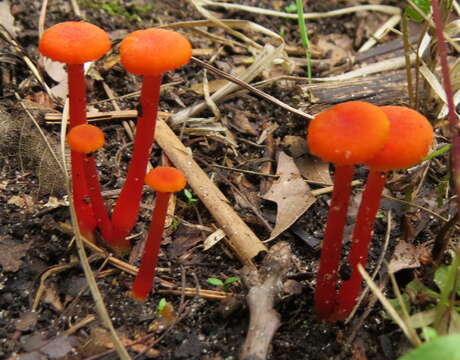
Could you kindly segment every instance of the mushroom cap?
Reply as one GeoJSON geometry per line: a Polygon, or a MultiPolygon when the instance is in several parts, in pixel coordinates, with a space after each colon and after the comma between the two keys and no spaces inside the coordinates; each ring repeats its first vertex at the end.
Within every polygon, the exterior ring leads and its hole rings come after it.
{"type": "Polygon", "coordinates": [[[150,28],[149,29],[134,31],[121,41],[120,48],[121,62],[127,71],[137,75],[159,75],[167,71],[175,69],[189,62],[192,55],[192,48],[190,42],[182,35],[174,31],[164,29],[150,28]]]}
{"type": "Polygon", "coordinates": [[[326,161],[341,165],[349,165],[363,162],[369,159],[379,150],[383,148],[389,132],[389,121],[383,111],[379,107],[366,102],[358,101],[352,101],[339,104],[317,115],[310,123],[308,129],[307,142],[311,153],[326,161]]]}
{"type": "Polygon", "coordinates": [[[186,185],[186,180],[184,174],[179,170],[177,168],[164,166],[166,167],[159,167],[155,168],[147,173],[145,177],[145,183],[149,186],[154,190],[158,192],[171,193],[181,191],[186,185]]]}
{"type": "Polygon", "coordinates": [[[381,108],[389,118],[390,124],[390,130],[388,139],[383,148],[374,155],[371,159],[366,161],[365,164],[374,170],[379,171],[386,171],[407,168],[416,164],[427,154],[432,143],[434,135],[432,126],[425,116],[414,110],[403,106],[383,106],[381,108]]]}
{"type": "Polygon", "coordinates": [[[106,53],[111,48],[111,43],[108,34],[102,29],[95,25],[82,21],[70,21],[57,24],[45,30],[39,42],[39,51],[45,56],[53,60],[69,64],[80,64],[97,59],[106,53]]]}
{"type": "Polygon", "coordinates": [[[105,140],[104,133],[97,127],[93,125],[87,124],[83,124],[73,127],[68,133],[66,138],[69,145],[72,150],[81,153],[88,154],[94,152],[99,149],[105,144],[105,140]]]}

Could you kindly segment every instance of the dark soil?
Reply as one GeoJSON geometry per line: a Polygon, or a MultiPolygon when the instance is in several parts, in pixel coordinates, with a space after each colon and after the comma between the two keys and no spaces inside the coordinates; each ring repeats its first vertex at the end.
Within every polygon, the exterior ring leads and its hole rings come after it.
{"type": "MultiPolygon", "coordinates": [[[[53,358],[49,352],[40,356],[33,352],[89,315],[95,315],[95,307],[69,233],[64,230],[62,223],[70,223],[69,210],[64,201],[65,191],[58,171],[51,166],[44,168],[39,156],[33,155],[41,140],[23,142],[36,128],[19,104],[15,95],[28,100],[33,116],[52,143],[58,150],[59,126],[45,123],[44,115],[54,110],[62,111],[62,105],[49,99],[15,49],[0,39],[0,65],[3,76],[1,102],[7,117],[16,123],[8,126],[0,120],[0,150],[0,251],[7,255],[11,264],[0,272],[0,358],[8,358],[15,354],[29,354],[22,359],[53,358]],[[40,279],[49,269],[68,264],[72,265],[54,273],[40,286],[40,279]],[[39,287],[46,291],[34,314],[30,312],[39,287]],[[62,201],[62,206],[53,206],[52,201],[62,201]]],[[[140,344],[149,345],[154,338],[158,359],[236,359],[248,328],[249,314],[243,298],[247,290],[239,281],[228,289],[238,298],[232,312],[224,311],[225,306],[218,301],[204,299],[199,296],[182,299],[180,295],[153,293],[143,305],[128,297],[133,276],[106,265],[102,257],[91,258],[94,272],[98,274],[98,285],[115,327],[125,338],[133,340],[153,334],[140,344]],[[155,333],[148,329],[157,320],[156,307],[163,297],[174,307],[176,322],[166,331],[155,333]]],[[[299,292],[283,296],[277,306],[282,323],[273,340],[269,359],[396,359],[408,345],[395,324],[388,320],[377,303],[362,323],[357,323],[366,307],[367,300],[349,324],[320,324],[315,319],[313,311],[314,280],[320,251],[307,243],[306,239],[320,241],[327,214],[329,195],[322,195],[296,223],[295,228],[305,230],[307,236],[290,229],[274,241],[288,241],[294,254],[295,269],[287,276],[301,288],[299,292]]],[[[182,139],[185,145],[191,147],[198,162],[226,194],[240,215],[262,240],[270,234],[254,213],[238,200],[230,184],[253,194],[262,215],[273,225],[277,206],[256,196],[268,180],[258,175],[241,174],[208,166],[217,164],[260,172],[263,164],[256,160],[269,156],[272,162],[271,173],[276,171],[275,157],[267,153],[267,146],[253,146],[264,126],[275,123],[279,126],[272,135],[275,151],[285,149],[284,140],[287,135],[305,136],[306,121],[250,93],[222,102],[218,107],[225,118],[231,120],[239,113],[245,114],[256,129],[255,136],[229,125],[238,145],[237,153],[218,137],[185,134],[182,139]]],[[[186,224],[212,226],[215,222],[201,203],[189,203],[181,193],[176,204],[177,228],[167,232],[159,261],[159,277],[180,286],[216,290],[206,279],[238,276],[242,265],[222,241],[207,251],[202,250],[202,242],[208,234],[186,224]]],[[[203,19],[189,1],[141,1],[134,0],[118,6],[126,12],[121,15],[110,14],[102,9],[103,1],[79,1],[84,18],[110,32],[116,42],[132,30],[176,22],[203,19]],[[152,5],[150,10],[143,12],[135,8],[152,5]]],[[[115,199],[109,192],[122,186],[130,156],[129,139],[119,121],[99,123],[109,141],[98,157],[103,188],[109,202],[115,199]]],[[[203,81],[203,69],[194,62],[165,76],[164,83],[179,82],[162,93],[160,110],[175,113],[203,98],[190,88],[203,81]]],[[[38,51],[38,17],[42,3],[34,0],[10,0],[17,33],[15,39],[44,74],[38,51]]],[[[392,250],[397,238],[406,235],[401,225],[403,214],[411,219],[417,243],[430,241],[440,225],[437,220],[419,212],[407,212],[402,206],[386,201],[383,210],[394,209],[390,246],[392,250]]],[[[97,319],[70,334],[72,349],[55,358],[87,359],[107,351],[109,341],[97,341],[93,332],[102,326],[97,319]]],[[[356,43],[357,23],[365,27],[363,14],[311,21],[309,25],[313,42],[329,34],[340,34],[352,41],[351,51],[355,51],[362,43],[356,43]]],[[[217,17],[252,21],[284,35],[287,45],[300,48],[297,22],[232,10],[213,9],[217,17]]],[[[108,58],[103,58],[96,67],[103,79],[116,95],[124,95],[139,90],[139,79],[125,73],[118,61],[111,66],[108,58]]],[[[224,53],[215,59],[214,65],[230,74],[245,64],[242,59],[251,55],[246,49],[225,46],[224,53]]],[[[48,6],[45,28],[59,22],[75,18],[69,1],[51,1],[48,6]]],[[[296,84],[279,82],[264,88],[266,92],[296,107],[296,84]]],[[[133,234],[142,233],[132,241],[139,244],[150,222],[153,194],[147,190],[138,224],[133,234]]],[[[374,236],[376,240],[370,258],[370,270],[380,254],[387,221],[380,218],[374,236]]],[[[89,102],[107,99],[100,81],[92,75],[88,80],[89,102]]],[[[323,11],[344,7],[346,2],[333,0],[313,1],[308,2],[308,11],[323,11]]],[[[186,31],[195,49],[213,48],[215,54],[219,46],[197,32],[186,31]]],[[[291,2],[245,0],[238,3],[281,10],[291,2]]],[[[390,182],[390,189],[400,197],[410,180],[403,173],[390,182]]],[[[137,97],[117,100],[120,109],[137,109],[137,97]]],[[[151,160],[154,165],[162,161],[161,150],[155,146],[151,160]]],[[[421,192],[433,200],[434,187],[424,184],[421,192]]],[[[101,111],[114,111],[110,102],[93,106],[101,111]]],[[[146,358],[142,348],[129,350],[132,357],[146,358]]],[[[313,76],[323,76],[322,64],[315,64],[313,76]]],[[[305,76],[305,67],[297,66],[292,75],[305,76]]],[[[212,34],[230,38],[224,31],[208,28],[212,34]]],[[[121,258],[137,266],[139,256],[121,258]]],[[[113,352],[100,356],[101,360],[118,358],[113,352]]],[[[204,118],[214,116],[207,110],[197,116],[204,118]]],[[[261,34],[248,32],[259,43],[261,34]]],[[[364,178],[366,170],[359,170],[356,178],[364,178]]],[[[268,73],[255,81],[280,74],[268,73]]],[[[56,84],[45,74],[45,81],[50,85],[56,84]]],[[[432,176],[442,177],[442,168],[432,176]]],[[[211,56],[202,56],[203,61],[209,61],[211,56]]],[[[390,34],[383,41],[393,40],[390,34]]],[[[208,73],[209,80],[217,79],[208,73]]],[[[359,197],[360,187],[354,194],[359,197]]]]}

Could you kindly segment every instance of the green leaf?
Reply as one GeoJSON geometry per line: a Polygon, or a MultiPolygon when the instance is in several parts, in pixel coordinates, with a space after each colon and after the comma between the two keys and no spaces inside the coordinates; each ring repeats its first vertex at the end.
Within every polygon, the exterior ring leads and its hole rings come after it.
{"type": "MultiPolygon", "coordinates": [[[[394,308],[398,314],[402,314],[402,307],[400,303],[397,298],[392,298],[394,299],[389,298],[387,299],[394,308]]],[[[410,299],[408,294],[407,293],[403,293],[401,297],[405,307],[410,314],[410,299]]],[[[392,319],[391,318],[391,315],[390,317],[387,313],[388,318],[392,319]]]]}
{"type": "MultiPolygon", "coordinates": [[[[451,270],[452,265],[447,266],[445,265],[441,265],[436,271],[434,277],[434,281],[441,291],[446,286],[448,279],[449,273],[451,270]]],[[[459,283],[456,290],[458,296],[459,295],[460,297],[460,283],[459,283]]],[[[460,274],[458,274],[458,269],[457,271],[457,276],[459,276],[460,274]]]]}
{"type": "Polygon", "coordinates": [[[431,289],[424,285],[420,279],[414,279],[406,285],[406,292],[410,292],[414,294],[415,295],[421,294],[429,296],[436,299],[439,299],[440,295],[440,294],[435,291],[431,290],[431,289]]]}
{"type": "MultiPolygon", "coordinates": [[[[426,15],[429,13],[431,5],[431,1],[429,0],[408,0],[412,3],[426,15]]],[[[410,6],[405,9],[405,15],[409,17],[412,20],[416,22],[421,22],[424,20],[422,16],[414,9],[410,6]]]]}
{"type": "Polygon", "coordinates": [[[159,302],[156,309],[157,313],[157,314],[161,314],[165,307],[167,303],[166,299],[164,298],[162,298],[159,302]]]}
{"type": "Polygon", "coordinates": [[[422,335],[426,342],[427,341],[431,341],[438,337],[438,333],[437,332],[434,328],[427,326],[422,329],[422,335]]]}
{"type": "Polygon", "coordinates": [[[240,278],[238,277],[229,277],[225,279],[224,284],[226,286],[230,285],[231,284],[240,280],[240,278]]]}
{"type": "Polygon", "coordinates": [[[297,11],[297,7],[295,3],[292,3],[290,4],[284,8],[285,12],[290,13],[296,13],[297,11]]]}
{"type": "Polygon", "coordinates": [[[415,314],[410,316],[408,320],[408,325],[414,328],[425,328],[432,324],[434,322],[436,314],[436,308],[432,308],[432,309],[416,313],[415,314]]]}
{"type": "Polygon", "coordinates": [[[192,192],[191,193],[188,189],[184,189],[183,191],[184,195],[187,199],[187,200],[189,203],[193,203],[198,201],[198,199],[194,198],[192,192]]]}
{"type": "Polygon", "coordinates": [[[398,359],[400,360],[432,360],[436,359],[449,360],[460,360],[460,353],[459,348],[460,338],[460,334],[455,334],[451,335],[445,336],[440,336],[429,342],[425,343],[421,346],[411,351],[403,356],[398,359]]]}
{"type": "Polygon", "coordinates": [[[221,280],[217,278],[208,278],[207,281],[209,284],[216,286],[222,287],[224,286],[224,282],[221,280]]]}

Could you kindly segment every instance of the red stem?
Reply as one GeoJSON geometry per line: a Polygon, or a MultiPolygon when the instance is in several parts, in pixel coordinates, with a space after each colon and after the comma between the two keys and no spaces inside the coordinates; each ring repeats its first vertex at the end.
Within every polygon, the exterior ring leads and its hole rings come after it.
{"type": "Polygon", "coordinates": [[[362,277],[357,268],[360,263],[365,269],[367,262],[370,242],[377,212],[380,204],[381,195],[383,191],[386,180],[386,173],[371,170],[369,174],[366,186],[363,193],[352,237],[352,246],[348,258],[348,262],[352,270],[350,279],[342,283],[337,300],[336,312],[333,314],[334,320],[345,320],[350,314],[354,308],[361,288],[362,277]]]}
{"type": "Polygon", "coordinates": [[[323,242],[315,292],[315,310],[317,318],[321,320],[328,320],[334,309],[337,292],[337,273],[340,262],[344,230],[345,225],[349,199],[351,192],[351,184],[354,170],[352,165],[338,165],[335,172],[334,187],[323,242]]]}
{"type": "Polygon", "coordinates": [[[151,148],[154,137],[161,82],[161,75],[155,76],[144,76],[140,100],[142,113],[138,119],[132,158],[129,165],[127,177],[124,185],[115,206],[112,217],[114,236],[119,241],[129,242],[125,238],[134,226],[138,215],[146,171],[151,148]]]}
{"type": "MultiPolygon", "coordinates": [[[[89,200],[89,195],[84,173],[84,155],[71,150],[71,166],[72,188],[73,200],[78,222],[82,235],[93,240],[93,232],[96,226],[96,222],[91,204],[89,200]]],[[[86,90],[84,80],[84,75],[83,64],[68,64],[69,109],[70,121],[70,128],[86,123],[86,90]]]]}
{"type": "Polygon", "coordinates": [[[116,242],[113,241],[112,236],[112,225],[102,196],[96,164],[94,155],[87,154],[84,159],[84,167],[86,182],[88,186],[89,194],[97,225],[101,232],[103,237],[112,248],[119,250],[116,242]]]}
{"type": "MultiPolygon", "coordinates": [[[[458,124],[458,116],[456,115],[455,106],[453,98],[453,91],[450,77],[450,73],[447,58],[447,49],[443,32],[444,26],[438,0],[432,0],[433,19],[435,24],[435,34],[438,42],[437,50],[442,72],[443,82],[447,100],[449,127],[451,133],[452,149],[452,165],[454,177],[455,188],[457,196],[457,206],[460,210],[460,131],[458,124]]],[[[459,210],[458,215],[460,222],[460,212],[459,210]]]]}
{"type": "Polygon", "coordinates": [[[152,288],[153,282],[155,275],[155,269],[157,261],[165,223],[168,204],[171,193],[167,193],[157,192],[156,197],[156,201],[152,216],[152,221],[150,225],[148,235],[145,246],[138,273],[135,279],[132,290],[132,296],[137,300],[143,301],[146,299],[152,288]]]}

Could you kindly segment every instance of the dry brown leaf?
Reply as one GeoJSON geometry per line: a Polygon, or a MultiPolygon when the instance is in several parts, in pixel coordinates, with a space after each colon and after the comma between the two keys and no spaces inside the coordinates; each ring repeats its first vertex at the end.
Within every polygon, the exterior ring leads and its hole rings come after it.
{"type": "Polygon", "coordinates": [[[332,184],[332,181],[329,170],[329,164],[317,158],[308,155],[306,142],[304,137],[298,136],[286,136],[284,139],[283,145],[289,149],[290,154],[294,157],[296,165],[302,176],[308,180],[328,184],[332,184]]]}
{"type": "Polygon", "coordinates": [[[25,256],[27,251],[30,247],[30,243],[21,243],[17,241],[12,240],[9,236],[0,236],[0,264],[3,268],[3,271],[16,272],[19,270],[22,265],[22,261],[21,258],[25,256]]]}
{"type": "Polygon", "coordinates": [[[25,209],[28,211],[32,211],[32,210],[34,203],[33,198],[29,195],[25,194],[21,196],[19,196],[15,195],[10,198],[7,203],[10,205],[15,205],[20,208],[25,209]]]}
{"type": "MultiPolygon", "coordinates": [[[[96,345],[99,345],[109,349],[113,349],[114,347],[111,337],[108,331],[102,328],[98,327],[92,327],[91,330],[91,337],[96,345]]],[[[138,353],[142,353],[146,351],[144,355],[148,357],[156,357],[160,355],[159,351],[154,349],[150,348],[143,343],[141,343],[130,346],[130,349],[138,353]]],[[[131,340],[121,333],[122,332],[117,331],[121,341],[124,346],[128,346],[135,341],[131,340]]]]}
{"type": "Polygon", "coordinates": [[[420,256],[420,249],[409,243],[405,241],[401,240],[396,246],[395,250],[391,259],[388,267],[390,273],[395,273],[400,270],[420,267],[419,254],[420,256]]]}
{"type": "Polygon", "coordinates": [[[299,171],[294,162],[294,160],[283,152],[279,152],[278,161],[277,174],[281,177],[275,181],[267,193],[262,196],[264,199],[276,202],[278,207],[277,212],[276,224],[268,240],[274,239],[287,229],[315,202],[316,198],[311,193],[310,188],[300,175],[299,171]]]}
{"type": "Polygon", "coordinates": [[[352,40],[347,35],[339,34],[330,34],[318,36],[318,40],[316,46],[324,52],[328,59],[330,59],[333,64],[337,62],[342,59],[347,58],[352,54],[353,44],[352,40]]]}

